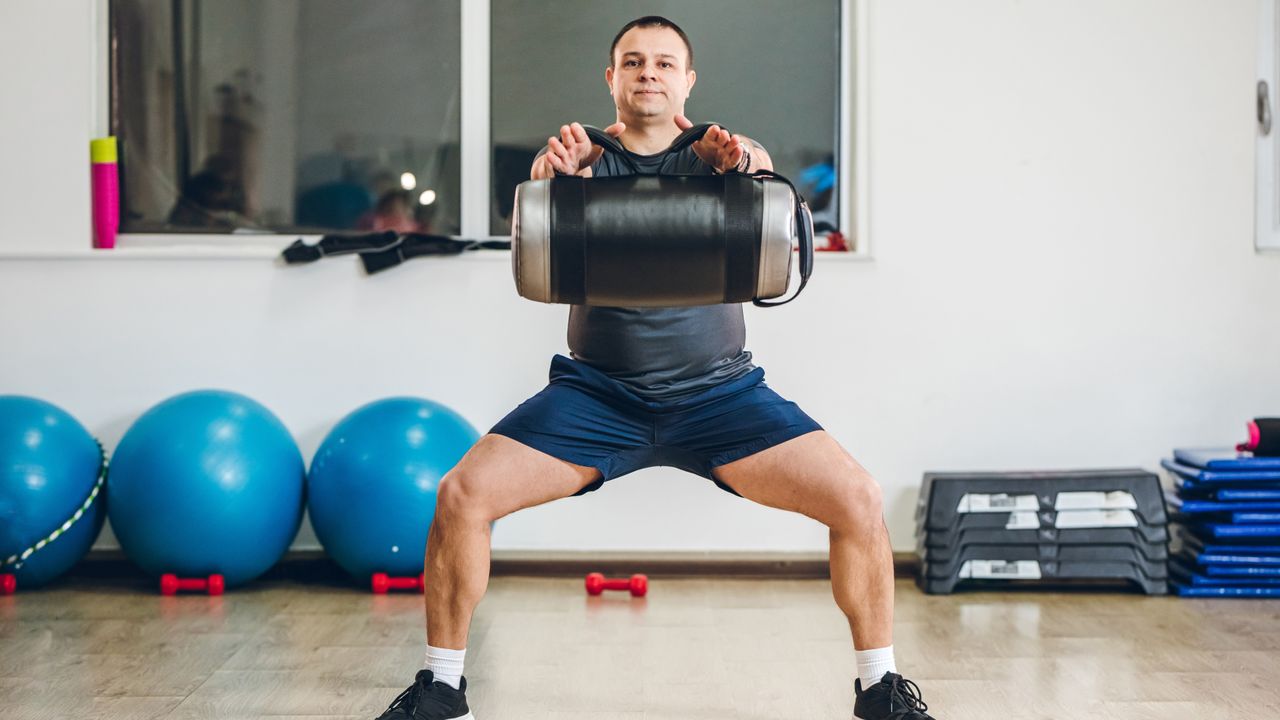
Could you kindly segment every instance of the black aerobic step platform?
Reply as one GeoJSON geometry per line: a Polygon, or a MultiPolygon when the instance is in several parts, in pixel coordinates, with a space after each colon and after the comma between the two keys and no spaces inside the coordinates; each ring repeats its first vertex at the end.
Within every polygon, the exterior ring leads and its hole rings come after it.
{"type": "Polygon", "coordinates": [[[957,548],[928,548],[920,556],[922,561],[940,572],[949,573],[962,561],[974,559],[1029,560],[1059,560],[1082,561],[1097,560],[1148,563],[1154,566],[1164,566],[1170,556],[1166,544],[1129,545],[1071,545],[1051,544],[1047,545],[968,545],[957,548]]]}
{"type": "Polygon", "coordinates": [[[936,531],[927,531],[918,540],[918,544],[928,548],[976,544],[1048,544],[1052,543],[1069,544],[1140,544],[1163,543],[1168,542],[1168,530],[1166,525],[1155,526],[1141,525],[1137,527],[1064,529],[1046,528],[1024,530],[986,529],[958,530],[954,532],[936,531]]]}
{"type": "Polygon", "coordinates": [[[1158,476],[1140,469],[1116,469],[1114,470],[972,473],[933,472],[925,473],[917,506],[917,521],[927,528],[950,527],[956,515],[991,512],[1004,513],[1023,511],[1104,510],[1134,510],[1142,519],[1154,524],[1163,524],[1167,518],[1158,476]]]}
{"type": "Polygon", "coordinates": [[[916,579],[918,586],[928,594],[945,594],[953,592],[958,585],[974,586],[991,589],[1019,581],[1028,581],[1032,584],[1066,580],[1123,581],[1135,585],[1148,595],[1163,595],[1168,593],[1167,576],[1152,577],[1143,572],[1141,566],[1126,562],[1018,561],[987,561],[976,560],[963,563],[956,574],[946,578],[932,578],[922,572],[916,579]]]}
{"type": "Polygon", "coordinates": [[[943,579],[957,575],[965,563],[977,560],[1014,562],[1021,561],[1038,561],[1042,567],[1052,567],[1054,563],[1060,564],[1083,563],[1129,563],[1140,568],[1148,578],[1167,578],[1167,557],[1155,560],[1145,558],[1135,547],[1119,546],[1069,546],[1056,558],[1040,558],[1034,546],[968,546],[951,558],[939,561],[924,560],[922,571],[926,578],[943,579]]]}

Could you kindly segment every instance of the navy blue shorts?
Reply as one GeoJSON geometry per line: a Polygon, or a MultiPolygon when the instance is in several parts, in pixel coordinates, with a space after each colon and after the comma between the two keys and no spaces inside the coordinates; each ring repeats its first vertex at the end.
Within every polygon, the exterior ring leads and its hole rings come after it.
{"type": "Polygon", "coordinates": [[[747,375],[674,402],[649,402],[602,372],[586,364],[558,354],[552,360],[548,387],[517,407],[491,429],[491,433],[502,435],[569,463],[598,469],[603,477],[577,493],[581,494],[598,489],[607,481],[646,467],[671,466],[708,478],[724,490],[735,492],[712,476],[712,469],[821,428],[794,403],[782,398],[764,383],[764,368],[756,368],[747,375]]]}

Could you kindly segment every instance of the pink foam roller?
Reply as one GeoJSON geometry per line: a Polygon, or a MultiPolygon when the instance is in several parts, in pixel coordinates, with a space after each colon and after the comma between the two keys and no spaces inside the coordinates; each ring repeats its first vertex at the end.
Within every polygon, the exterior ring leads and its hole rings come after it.
{"type": "Polygon", "coordinates": [[[119,187],[116,139],[112,137],[93,140],[91,144],[91,158],[92,216],[94,235],[94,246],[98,248],[114,248],[119,226],[119,187]]]}

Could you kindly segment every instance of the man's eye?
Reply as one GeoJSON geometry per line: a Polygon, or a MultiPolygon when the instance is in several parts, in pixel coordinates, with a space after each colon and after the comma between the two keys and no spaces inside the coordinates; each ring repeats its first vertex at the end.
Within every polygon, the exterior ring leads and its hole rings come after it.
{"type": "Polygon", "coordinates": [[[626,65],[630,66],[634,66],[638,64],[636,61],[632,60],[633,61],[627,61],[626,65]]]}
{"type": "Polygon", "coordinates": [[[672,66],[671,65],[670,63],[661,63],[661,64],[664,68],[668,68],[672,66]]]}

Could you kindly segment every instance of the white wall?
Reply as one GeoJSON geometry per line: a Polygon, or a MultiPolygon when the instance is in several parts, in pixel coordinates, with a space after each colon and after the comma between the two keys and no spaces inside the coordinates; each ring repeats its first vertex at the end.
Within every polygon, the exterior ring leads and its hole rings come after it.
{"type": "Polygon", "coordinates": [[[94,128],[91,116],[93,69],[89,61],[93,29],[87,3],[83,0],[17,0],[0,4],[0,150],[0,247],[42,246],[85,247],[90,224],[89,185],[89,142],[94,128]]]}
{"type": "MultiPolygon", "coordinates": [[[[749,343],[776,389],[800,403],[876,474],[885,488],[895,548],[912,548],[912,504],[922,471],[931,470],[1147,466],[1177,445],[1227,444],[1241,437],[1247,417],[1280,411],[1280,257],[1252,251],[1254,3],[1243,0],[1143,0],[1068,2],[897,0],[873,2],[871,40],[872,263],[823,257],[805,297],[783,310],[748,310],[749,343]]],[[[289,269],[258,259],[67,258],[20,257],[19,249],[87,246],[86,112],[90,73],[88,52],[58,38],[86,34],[78,3],[29,3],[0,9],[0,136],[5,138],[0,246],[10,252],[0,263],[0,391],[38,395],[66,407],[112,447],[137,415],[170,393],[216,385],[252,395],[279,413],[309,456],[332,423],[359,404],[385,394],[416,393],[449,403],[483,430],[543,384],[550,354],[564,350],[565,309],[518,300],[503,257],[417,261],[370,279],[345,258],[289,269]]],[[[750,505],[678,471],[654,469],[621,479],[600,492],[521,513],[498,523],[493,545],[504,550],[823,550],[826,532],[810,521],[750,505]]]]}

